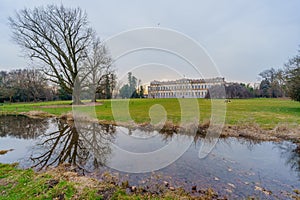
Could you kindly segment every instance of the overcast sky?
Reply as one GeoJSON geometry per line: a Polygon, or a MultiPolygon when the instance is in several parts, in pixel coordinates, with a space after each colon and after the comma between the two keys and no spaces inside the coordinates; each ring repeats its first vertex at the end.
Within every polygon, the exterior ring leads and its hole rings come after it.
{"type": "MultiPolygon", "coordinates": [[[[230,81],[256,82],[258,78],[257,74],[263,70],[271,67],[278,68],[290,57],[296,54],[300,43],[300,0],[281,1],[283,0],[250,0],[246,1],[222,0],[193,1],[155,0],[148,1],[136,0],[121,1],[111,0],[104,1],[80,0],[0,0],[0,70],[5,70],[28,67],[28,60],[22,57],[22,53],[17,45],[12,42],[10,29],[7,25],[7,18],[13,15],[15,11],[25,7],[30,8],[51,3],[62,4],[69,6],[80,7],[87,12],[91,25],[97,32],[100,38],[104,40],[120,32],[141,27],[158,27],[172,29],[180,32],[197,41],[208,53],[218,68],[221,75],[230,81]]],[[[147,52],[143,52],[143,55],[137,55],[131,59],[140,58],[139,64],[156,63],[161,63],[161,58],[156,59],[153,53],[148,53],[152,60],[143,61],[147,56],[147,52]]],[[[181,69],[179,76],[189,76],[189,73],[184,74],[185,68],[184,64],[179,65],[180,61],[173,60],[181,69]]],[[[160,67],[164,67],[166,63],[158,64],[153,71],[151,78],[158,73],[160,67]]],[[[168,79],[170,73],[161,74],[157,79],[168,79]]],[[[116,67],[120,68],[123,64],[116,62],[116,67]]],[[[167,62],[168,67],[172,66],[172,62],[167,62]]],[[[166,60],[168,56],[161,56],[166,60]]]]}

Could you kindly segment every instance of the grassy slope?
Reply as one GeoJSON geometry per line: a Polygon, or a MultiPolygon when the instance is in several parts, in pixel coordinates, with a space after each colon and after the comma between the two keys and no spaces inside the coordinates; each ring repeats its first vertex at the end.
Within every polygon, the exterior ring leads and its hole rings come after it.
{"type": "MultiPolygon", "coordinates": [[[[227,102],[226,123],[228,125],[236,125],[251,124],[255,123],[264,128],[274,128],[276,125],[281,124],[287,125],[300,124],[300,103],[285,99],[235,99],[228,103],[227,102]]],[[[113,121],[112,106],[114,111],[118,116],[118,121],[128,121],[131,119],[126,116],[127,111],[126,107],[129,103],[129,111],[132,118],[138,123],[148,122],[150,121],[149,110],[152,106],[157,104],[163,106],[168,115],[168,120],[176,124],[179,124],[181,119],[181,110],[180,101],[186,106],[185,110],[192,109],[188,112],[195,110],[193,106],[195,99],[131,99],[126,104],[127,100],[101,100],[104,105],[96,105],[96,112],[98,120],[113,121]]],[[[68,107],[71,101],[57,101],[55,102],[27,103],[3,104],[0,108],[0,113],[26,112],[32,110],[42,110],[57,115],[73,110],[71,106],[68,107]],[[67,107],[47,108],[42,106],[56,105],[60,106],[64,105],[67,107]]],[[[198,99],[198,103],[200,108],[200,122],[210,120],[211,104],[210,100],[202,99],[198,99]]],[[[223,100],[220,100],[220,103],[224,103],[223,100]]],[[[155,110],[151,113],[155,115],[155,110]]],[[[92,109],[90,108],[81,108],[84,109],[92,109]]],[[[158,111],[159,115],[162,113],[158,111]]]]}

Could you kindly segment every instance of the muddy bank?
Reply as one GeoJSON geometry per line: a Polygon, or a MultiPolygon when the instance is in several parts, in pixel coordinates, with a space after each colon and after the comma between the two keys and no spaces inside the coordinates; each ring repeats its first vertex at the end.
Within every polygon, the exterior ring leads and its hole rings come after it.
{"type": "Polygon", "coordinates": [[[225,137],[227,136],[240,137],[265,141],[275,141],[286,140],[290,140],[300,145],[300,126],[289,127],[285,125],[278,126],[275,128],[271,130],[266,130],[261,128],[257,125],[253,124],[254,125],[234,126],[228,126],[230,125],[225,126],[223,130],[221,135],[225,137]]]}
{"type": "Polygon", "coordinates": [[[18,114],[21,115],[22,115],[33,118],[43,118],[50,117],[54,117],[56,116],[47,112],[41,111],[30,111],[28,112],[22,112],[18,114]]]}
{"type": "Polygon", "coordinates": [[[227,199],[226,197],[222,197],[216,192],[212,188],[202,189],[198,189],[195,187],[192,188],[192,193],[186,191],[182,188],[175,187],[168,182],[163,180],[159,180],[148,185],[130,185],[128,180],[120,177],[119,174],[113,174],[109,172],[104,172],[100,177],[100,179],[96,179],[85,176],[80,175],[74,171],[72,165],[68,164],[59,165],[61,166],[46,169],[45,173],[52,175],[58,178],[55,180],[65,179],[71,182],[75,183],[75,185],[79,185],[78,189],[82,190],[87,187],[99,189],[98,192],[106,199],[111,199],[114,195],[116,191],[121,190],[127,195],[132,196],[137,196],[149,199],[159,198],[160,199],[221,199],[227,199]]]}

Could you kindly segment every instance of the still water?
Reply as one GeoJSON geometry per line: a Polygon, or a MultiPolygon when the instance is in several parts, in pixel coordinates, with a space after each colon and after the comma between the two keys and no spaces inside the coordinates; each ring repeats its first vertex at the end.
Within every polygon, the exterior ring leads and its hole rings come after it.
{"type": "MultiPolygon", "coordinates": [[[[0,163],[8,163],[19,162],[21,168],[33,167],[38,171],[48,166],[55,166],[62,162],[72,164],[79,173],[94,177],[100,177],[101,173],[107,170],[129,180],[130,185],[154,184],[154,182],[167,181],[174,187],[183,187],[190,192],[193,185],[198,189],[211,187],[220,194],[232,198],[255,196],[264,199],[288,199],[295,189],[300,189],[300,155],[294,151],[296,147],[292,142],[262,142],[251,140],[232,138],[221,138],[211,153],[203,159],[197,158],[203,138],[181,133],[162,133],[137,129],[133,130],[122,127],[94,123],[86,124],[83,130],[78,131],[76,127],[58,119],[34,119],[21,116],[0,116],[0,149],[15,149],[0,157],[0,163]],[[150,173],[127,173],[107,168],[108,163],[114,162],[122,166],[125,158],[115,158],[113,149],[115,145],[131,152],[141,153],[154,151],[163,147],[172,141],[179,145],[191,139],[194,140],[187,151],[177,160],[166,167],[150,173]]],[[[133,166],[138,163],[130,162],[133,166]]]]}

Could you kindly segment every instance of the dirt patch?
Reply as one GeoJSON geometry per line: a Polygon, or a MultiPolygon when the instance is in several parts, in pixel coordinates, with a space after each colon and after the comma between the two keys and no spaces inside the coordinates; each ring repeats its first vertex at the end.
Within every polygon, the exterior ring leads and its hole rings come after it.
{"type": "Polygon", "coordinates": [[[67,112],[69,113],[64,113],[59,116],[59,118],[65,120],[69,121],[73,121],[74,120],[72,112],[67,112]]]}
{"type": "MultiPolygon", "coordinates": [[[[72,170],[72,166],[69,164],[61,164],[60,166],[56,167],[49,167],[44,173],[48,174],[56,178],[50,181],[46,184],[50,187],[57,184],[62,180],[65,180],[74,184],[75,189],[79,192],[76,193],[80,196],[80,194],[84,193],[85,188],[93,189],[97,189],[101,194],[111,188],[115,187],[115,185],[112,185],[105,182],[101,182],[95,179],[89,177],[83,176],[80,175],[72,170]]],[[[106,194],[106,195],[111,196],[113,195],[114,191],[113,189],[110,194],[106,194]]]]}
{"type": "Polygon", "coordinates": [[[38,111],[34,110],[32,111],[26,112],[22,112],[19,114],[23,115],[33,118],[37,117],[38,118],[50,117],[54,117],[55,116],[47,112],[43,111],[38,111]]]}
{"type": "Polygon", "coordinates": [[[67,121],[68,122],[72,122],[76,119],[77,122],[81,122],[86,123],[84,122],[94,123],[98,123],[99,121],[92,116],[89,115],[89,113],[81,113],[75,112],[75,116],[74,117],[74,112],[70,111],[72,112],[64,113],[63,114],[59,116],[59,118],[67,121]]]}
{"type": "Polygon", "coordinates": [[[261,128],[257,125],[247,126],[249,125],[245,125],[243,126],[226,126],[223,132],[222,131],[222,135],[227,136],[232,136],[243,137],[253,139],[268,141],[289,140],[290,140],[296,143],[300,142],[300,126],[294,127],[279,126],[271,130],[265,130],[261,128]]]}
{"type": "Polygon", "coordinates": [[[53,105],[39,106],[39,108],[69,108],[74,106],[75,107],[81,107],[90,106],[94,106],[103,105],[103,103],[101,102],[87,102],[89,103],[84,103],[80,105],[70,105],[72,104],[68,105],[53,105]]]}

